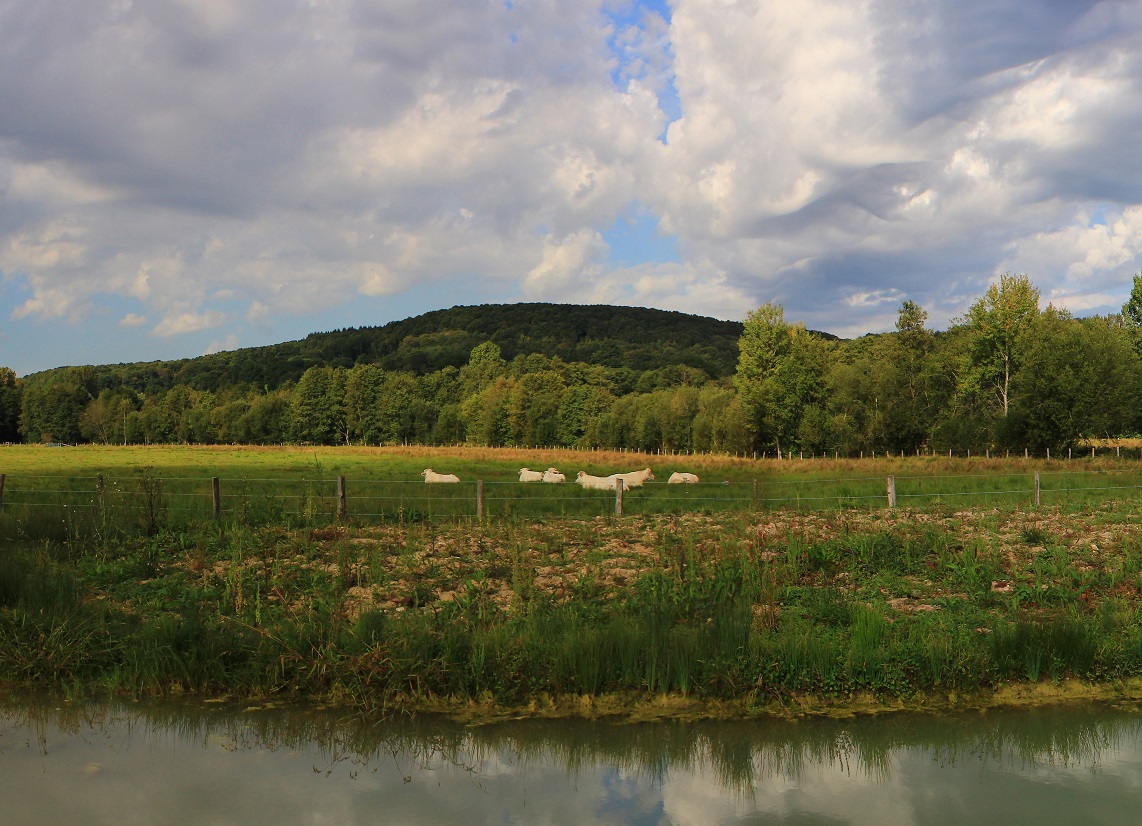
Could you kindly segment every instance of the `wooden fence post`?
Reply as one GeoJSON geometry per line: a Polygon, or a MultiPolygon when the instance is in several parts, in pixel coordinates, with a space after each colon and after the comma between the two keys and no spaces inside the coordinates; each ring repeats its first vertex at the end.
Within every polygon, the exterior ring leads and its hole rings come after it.
{"type": "Polygon", "coordinates": [[[213,519],[216,521],[220,520],[221,512],[220,481],[219,477],[216,476],[211,479],[212,495],[212,507],[213,519]]]}
{"type": "Polygon", "coordinates": [[[616,490],[615,505],[615,516],[620,517],[623,515],[623,503],[624,481],[621,477],[616,479],[615,492],[616,490]]]}
{"type": "Polygon", "coordinates": [[[346,476],[340,475],[337,482],[338,512],[338,519],[342,521],[347,517],[346,476]]]}
{"type": "Polygon", "coordinates": [[[897,501],[894,475],[889,475],[887,478],[887,486],[888,508],[896,508],[897,501]]]}
{"type": "Polygon", "coordinates": [[[1034,502],[1035,506],[1039,506],[1041,501],[1040,471],[1035,471],[1034,476],[1034,502]]]}
{"type": "Polygon", "coordinates": [[[96,478],[96,502],[95,502],[97,514],[102,515],[104,508],[104,478],[102,474],[98,474],[96,478]]]}
{"type": "Polygon", "coordinates": [[[484,480],[477,480],[476,487],[476,516],[478,520],[482,520],[485,515],[485,499],[484,480]]]}
{"type": "Polygon", "coordinates": [[[758,481],[755,477],[753,480],[753,499],[752,501],[753,507],[756,511],[758,504],[758,481]]]}

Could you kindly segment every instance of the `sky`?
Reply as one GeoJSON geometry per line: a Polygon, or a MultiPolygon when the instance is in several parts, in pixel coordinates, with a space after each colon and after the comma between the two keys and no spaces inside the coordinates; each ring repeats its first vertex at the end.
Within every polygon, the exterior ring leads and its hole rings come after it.
{"type": "Polygon", "coordinates": [[[0,361],[21,375],[61,365],[179,358],[300,338],[311,332],[379,324],[454,305],[528,301],[646,306],[739,320],[763,302],[781,303],[787,320],[847,337],[891,329],[902,300],[919,302],[938,330],[963,313],[1002,272],[1026,273],[1048,301],[1080,315],[1116,313],[1126,301],[1142,252],[1142,0],[651,0],[0,0],[0,361]]]}

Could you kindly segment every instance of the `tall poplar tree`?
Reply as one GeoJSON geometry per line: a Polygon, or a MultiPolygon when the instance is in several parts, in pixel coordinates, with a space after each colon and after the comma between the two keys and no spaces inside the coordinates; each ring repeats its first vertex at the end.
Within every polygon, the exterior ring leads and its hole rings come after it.
{"type": "Polygon", "coordinates": [[[968,355],[970,363],[965,374],[966,389],[992,395],[1003,417],[1009,413],[1011,380],[1018,368],[1017,358],[1020,341],[1038,316],[1040,291],[1032,285],[1027,276],[1004,273],[997,282],[991,285],[984,296],[971,306],[960,324],[965,327],[969,337],[968,355]]]}

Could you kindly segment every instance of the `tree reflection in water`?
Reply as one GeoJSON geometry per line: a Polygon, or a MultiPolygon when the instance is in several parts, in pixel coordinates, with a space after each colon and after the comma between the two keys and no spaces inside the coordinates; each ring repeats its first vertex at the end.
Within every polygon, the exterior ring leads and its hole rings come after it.
{"type": "Polygon", "coordinates": [[[674,772],[702,773],[715,777],[723,792],[745,800],[753,796],[760,784],[771,780],[798,781],[808,773],[827,769],[874,782],[890,782],[901,757],[929,755],[935,765],[948,768],[969,763],[1020,771],[1044,767],[1098,770],[1105,757],[1140,739],[1142,716],[1137,708],[1094,705],[1063,705],[1027,710],[945,715],[897,714],[841,720],[740,720],[638,723],[539,719],[466,725],[430,715],[376,722],[337,709],[291,705],[246,708],[219,704],[196,705],[168,702],[122,704],[23,702],[0,706],[0,755],[18,746],[36,747],[46,756],[62,736],[129,744],[134,736],[162,737],[180,745],[245,750],[306,752],[315,756],[313,771],[328,775],[345,770],[350,777],[392,762],[407,781],[410,770],[444,763],[478,776],[489,765],[558,766],[570,777],[602,765],[647,783],[664,784],[674,772]]]}

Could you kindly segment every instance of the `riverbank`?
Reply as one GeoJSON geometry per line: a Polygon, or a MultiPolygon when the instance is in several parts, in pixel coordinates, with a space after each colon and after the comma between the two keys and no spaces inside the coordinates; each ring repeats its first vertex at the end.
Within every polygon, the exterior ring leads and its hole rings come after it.
{"type": "Polygon", "coordinates": [[[204,524],[192,530],[9,541],[0,560],[0,681],[10,689],[58,689],[70,694],[168,695],[243,698],[255,703],[307,697],[376,713],[419,710],[473,717],[625,714],[629,718],[873,713],[895,709],[956,708],[1058,701],[1072,695],[1093,699],[1137,699],[1142,671],[1142,524],[1138,507],[1112,503],[1086,510],[768,513],[375,525],[300,529],[204,524]]]}

